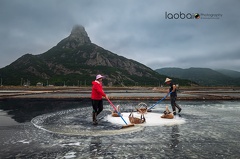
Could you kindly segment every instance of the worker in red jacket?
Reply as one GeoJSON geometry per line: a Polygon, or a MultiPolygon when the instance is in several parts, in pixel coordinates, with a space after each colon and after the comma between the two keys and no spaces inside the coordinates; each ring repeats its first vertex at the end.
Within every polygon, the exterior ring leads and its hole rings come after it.
{"type": "Polygon", "coordinates": [[[96,80],[92,82],[92,90],[91,97],[93,110],[92,114],[93,124],[95,125],[99,124],[97,122],[97,118],[96,118],[99,113],[103,110],[103,102],[102,97],[106,97],[104,98],[108,99],[107,95],[104,92],[102,86],[102,81],[104,77],[105,76],[103,76],[99,74],[99,75],[96,76],[96,80]]]}

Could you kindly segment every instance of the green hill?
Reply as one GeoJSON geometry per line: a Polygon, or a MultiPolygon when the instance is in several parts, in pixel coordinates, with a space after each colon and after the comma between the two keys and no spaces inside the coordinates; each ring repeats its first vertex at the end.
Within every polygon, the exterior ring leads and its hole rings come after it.
{"type": "Polygon", "coordinates": [[[221,73],[208,68],[190,68],[186,69],[176,68],[160,68],[162,69],[157,69],[156,72],[160,73],[160,74],[177,78],[185,79],[193,81],[203,86],[240,86],[240,81],[229,76],[225,75],[221,73]]]}
{"type": "Polygon", "coordinates": [[[240,78],[240,72],[226,69],[217,69],[216,71],[230,77],[235,78],[240,78]]]}

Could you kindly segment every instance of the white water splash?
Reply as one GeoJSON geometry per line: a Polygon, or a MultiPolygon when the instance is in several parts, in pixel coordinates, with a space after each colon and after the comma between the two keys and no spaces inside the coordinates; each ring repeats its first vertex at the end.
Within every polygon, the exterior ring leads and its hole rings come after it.
{"type": "Polygon", "coordinates": [[[76,155],[76,152],[67,152],[69,153],[65,154],[64,158],[66,159],[75,158],[76,157],[75,153],[76,155]]]}
{"type": "Polygon", "coordinates": [[[28,144],[32,141],[27,141],[25,138],[24,140],[16,141],[24,144],[28,144]]]}

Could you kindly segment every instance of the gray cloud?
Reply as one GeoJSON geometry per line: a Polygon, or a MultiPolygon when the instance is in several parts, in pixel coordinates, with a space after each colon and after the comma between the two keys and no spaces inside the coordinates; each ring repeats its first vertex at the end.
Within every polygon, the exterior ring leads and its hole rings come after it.
{"type": "Polygon", "coordinates": [[[122,56],[142,63],[154,69],[165,67],[180,67],[184,68],[193,67],[203,67],[232,69],[240,71],[240,59],[239,55],[240,47],[240,35],[238,31],[240,27],[239,14],[238,10],[240,3],[238,0],[224,1],[226,0],[198,1],[198,2],[189,0],[179,1],[170,1],[166,0],[162,1],[154,0],[147,1],[143,0],[106,0],[102,1],[96,0],[74,0],[70,1],[58,0],[43,0],[39,1],[17,0],[1,0],[0,3],[0,68],[9,64],[21,56],[27,53],[38,54],[42,53],[54,46],[61,40],[69,35],[73,25],[80,24],[84,26],[92,42],[122,56]],[[170,13],[186,13],[223,14],[219,19],[165,19],[165,12],[170,13]]]}

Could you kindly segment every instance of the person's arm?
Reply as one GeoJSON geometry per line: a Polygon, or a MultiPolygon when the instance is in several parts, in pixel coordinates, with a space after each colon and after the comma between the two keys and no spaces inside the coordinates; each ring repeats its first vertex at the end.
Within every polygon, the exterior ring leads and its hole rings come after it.
{"type": "Polygon", "coordinates": [[[96,85],[96,89],[98,93],[99,93],[104,97],[107,99],[108,99],[107,95],[105,94],[101,86],[100,85],[96,85]]]}
{"type": "Polygon", "coordinates": [[[173,89],[172,92],[175,92],[176,90],[176,85],[173,85],[173,89]]]}

